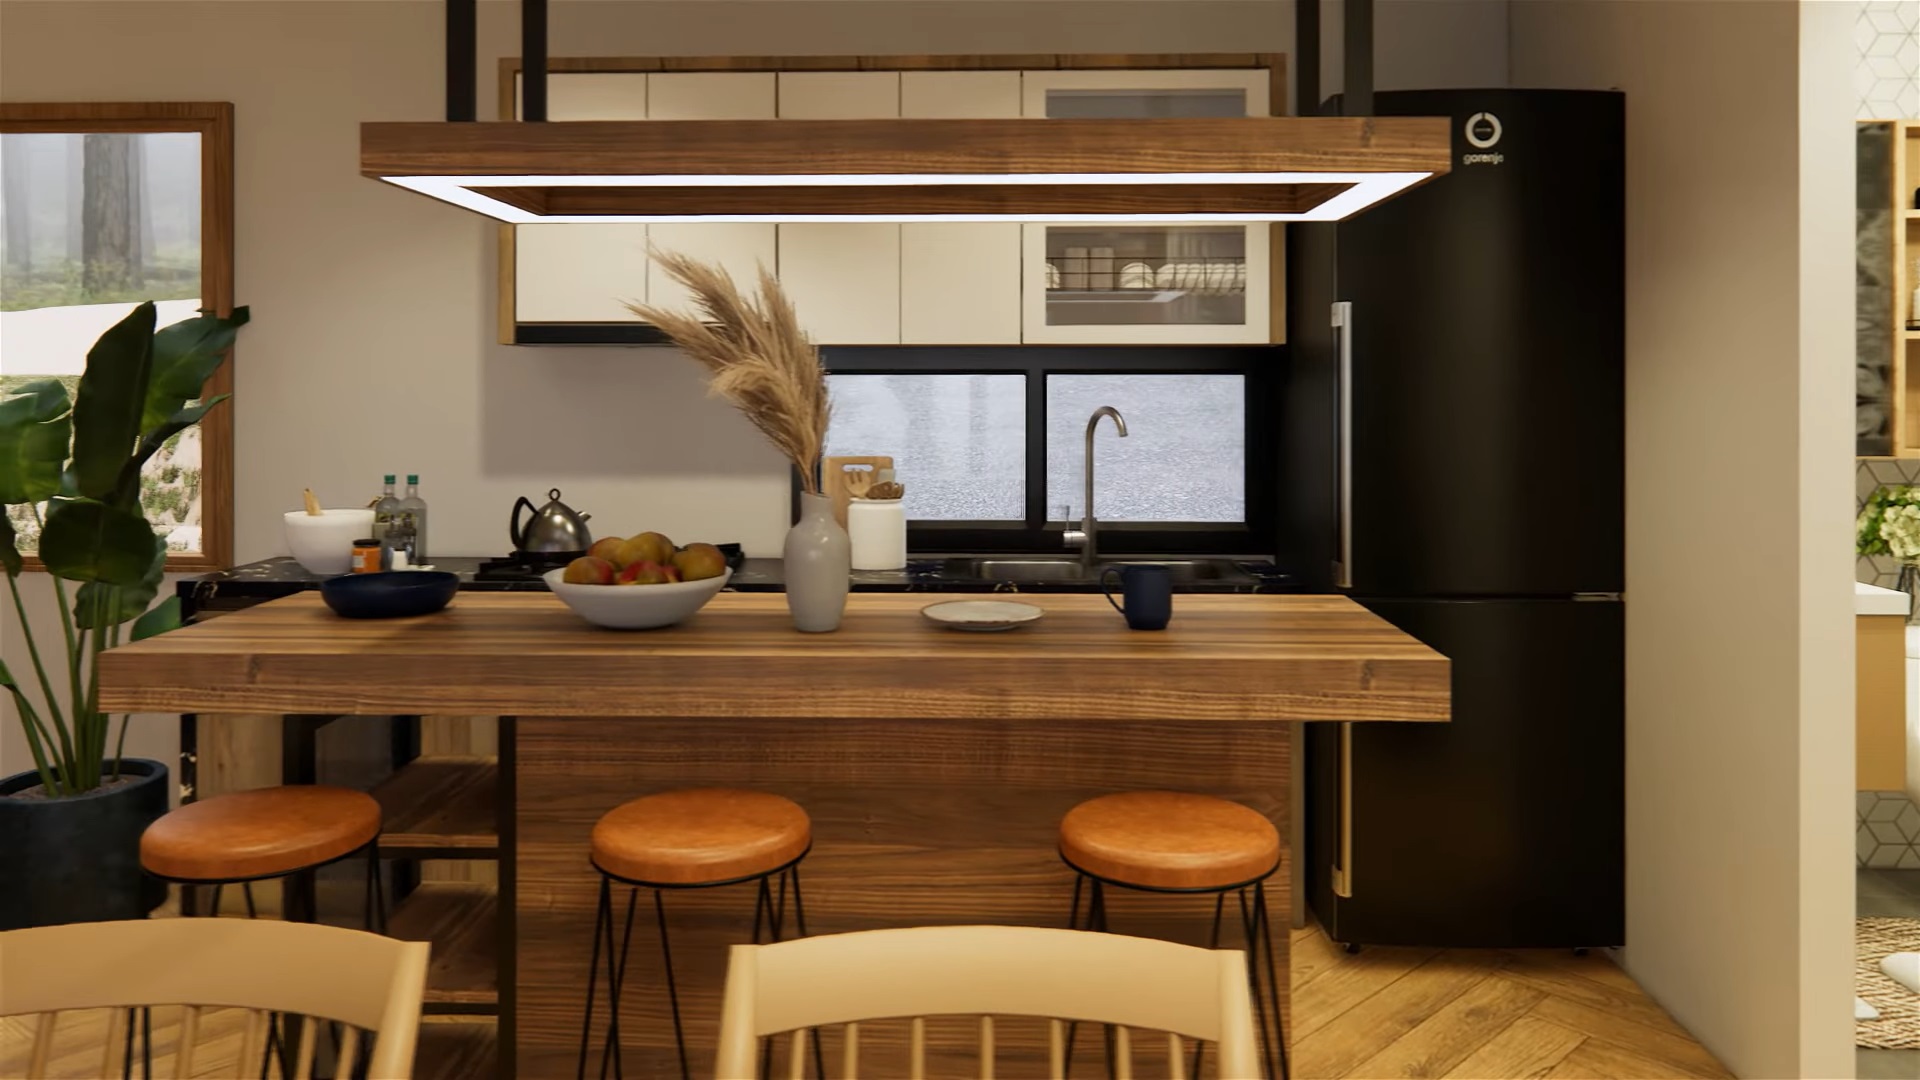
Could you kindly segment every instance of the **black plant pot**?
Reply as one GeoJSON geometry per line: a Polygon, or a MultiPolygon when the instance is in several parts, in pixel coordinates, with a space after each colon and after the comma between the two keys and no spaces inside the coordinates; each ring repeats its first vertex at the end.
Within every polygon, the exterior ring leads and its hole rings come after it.
{"type": "Polygon", "coordinates": [[[7,797],[41,783],[38,772],[25,772],[0,780],[0,884],[0,930],[70,923],[143,918],[166,898],[165,884],[144,874],[139,861],[139,838],[147,826],[168,810],[167,767],[156,760],[122,759],[121,774],[137,778],[131,784],[69,798],[24,800],[7,797]]]}

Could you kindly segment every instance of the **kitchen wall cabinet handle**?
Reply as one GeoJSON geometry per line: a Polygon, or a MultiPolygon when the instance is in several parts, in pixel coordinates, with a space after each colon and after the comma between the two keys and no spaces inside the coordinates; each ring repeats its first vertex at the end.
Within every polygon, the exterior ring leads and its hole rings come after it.
{"type": "Polygon", "coordinates": [[[1338,862],[1331,869],[1332,892],[1340,898],[1352,898],[1352,722],[1339,723],[1338,784],[1338,862]]]}
{"type": "Polygon", "coordinates": [[[1339,521],[1338,560],[1335,566],[1334,585],[1340,588],[1351,588],[1353,583],[1352,516],[1352,412],[1352,303],[1345,300],[1331,304],[1331,325],[1336,332],[1338,352],[1338,431],[1338,515],[1339,521]]]}

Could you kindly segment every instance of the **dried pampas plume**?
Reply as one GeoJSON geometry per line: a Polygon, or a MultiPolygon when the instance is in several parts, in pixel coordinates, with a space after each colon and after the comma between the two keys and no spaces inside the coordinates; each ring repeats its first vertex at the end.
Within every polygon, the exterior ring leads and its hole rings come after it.
{"type": "Polygon", "coordinates": [[[775,278],[761,267],[757,299],[744,295],[724,269],[680,254],[655,251],[653,257],[669,276],[693,294],[690,310],[672,310],[629,302],[627,309],[659,329],[710,372],[709,390],[737,407],[800,471],[804,492],[820,494],[818,470],[830,416],[828,392],[817,349],[798,324],[793,306],[775,278]]]}

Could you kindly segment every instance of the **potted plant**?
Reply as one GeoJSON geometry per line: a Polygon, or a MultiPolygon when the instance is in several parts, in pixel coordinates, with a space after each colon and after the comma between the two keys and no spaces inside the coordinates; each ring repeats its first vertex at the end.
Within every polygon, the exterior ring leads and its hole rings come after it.
{"type": "Polygon", "coordinates": [[[137,844],[144,828],[167,809],[166,767],[157,761],[122,758],[127,717],[109,748],[110,718],[98,709],[98,658],[104,649],[171,629],[180,623],[177,597],[150,608],[162,582],[167,547],[141,512],[141,467],[172,438],[198,422],[226,396],[200,399],[203,384],[221,363],[249,313],[241,307],[225,318],[206,314],[157,330],[154,304],[144,302],[93,344],[73,396],[58,378],[28,382],[0,399],[0,504],[0,561],[32,670],[15,673],[0,659],[0,688],[12,702],[37,767],[0,782],[0,928],[142,917],[164,897],[164,886],[141,873],[137,844]],[[56,603],[58,639],[39,641],[24,602],[15,514],[37,531],[37,552],[56,603]]]}
{"type": "Polygon", "coordinates": [[[1896,588],[1908,594],[1910,600],[1909,623],[1920,622],[1920,488],[1903,485],[1887,485],[1877,488],[1864,505],[1856,521],[1856,550],[1859,555],[1883,555],[1899,559],[1900,567],[1896,588]]]}

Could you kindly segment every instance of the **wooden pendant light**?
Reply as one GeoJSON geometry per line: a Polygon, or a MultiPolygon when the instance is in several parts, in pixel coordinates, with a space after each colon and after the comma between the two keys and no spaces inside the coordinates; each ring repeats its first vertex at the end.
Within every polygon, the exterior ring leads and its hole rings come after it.
{"type": "Polygon", "coordinates": [[[545,122],[545,1],[523,0],[523,122],[472,122],[472,0],[448,0],[448,119],[447,123],[364,123],[361,134],[361,173],[509,223],[897,221],[1084,221],[1233,222],[1337,220],[1449,170],[1451,154],[1449,123],[1444,118],[1256,117],[1185,119],[942,119],[545,122]]]}

